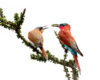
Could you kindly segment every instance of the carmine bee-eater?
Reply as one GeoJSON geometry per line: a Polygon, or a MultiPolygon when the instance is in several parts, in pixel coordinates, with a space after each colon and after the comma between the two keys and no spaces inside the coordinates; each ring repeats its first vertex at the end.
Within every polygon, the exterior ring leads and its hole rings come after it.
{"type": "Polygon", "coordinates": [[[53,27],[59,27],[60,29],[59,33],[58,33],[61,43],[64,47],[66,50],[67,48],[69,52],[70,51],[74,58],[76,64],[80,72],[81,72],[81,71],[78,61],[77,57],[77,53],[79,53],[82,57],[83,55],[79,49],[75,40],[72,35],[70,31],[70,25],[66,23],[62,23],[64,24],[52,24],[53,27]]]}
{"type": "Polygon", "coordinates": [[[43,47],[43,38],[42,34],[45,29],[47,29],[47,27],[45,26],[43,27],[37,27],[33,30],[28,33],[28,39],[37,47],[39,47],[42,52],[44,57],[46,58],[44,59],[48,59],[48,56],[46,52],[43,47]]]}

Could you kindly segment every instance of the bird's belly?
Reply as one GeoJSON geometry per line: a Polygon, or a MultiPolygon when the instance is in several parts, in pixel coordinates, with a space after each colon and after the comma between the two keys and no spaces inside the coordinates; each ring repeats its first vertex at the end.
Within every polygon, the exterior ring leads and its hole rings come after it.
{"type": "Polygon", "coordinates": [[[63,44],[69,45],[70,44],[68,38],[68,37],[63,35],[63,36],[60,37],[60,39],[65,43],[63,44]]]}
{"type": "Polygon", "coordinates": [[[28,35],[29,40],[33,42],[35,44],[40,44],[41,43],[43,38],[42,37],[42,36],[35,33],[29,33],[29,37],[28,35]]]}

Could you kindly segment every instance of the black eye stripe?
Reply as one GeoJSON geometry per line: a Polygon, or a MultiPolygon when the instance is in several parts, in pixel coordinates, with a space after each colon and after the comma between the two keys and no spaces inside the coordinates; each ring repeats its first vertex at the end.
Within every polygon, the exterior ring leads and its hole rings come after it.
{"type": "Polygon", "coordinates": [[[60,26],[65,26],[62,24],[60,24],[60,26]]]}
{"type": "Polygon", "coordinates": [[[44,27],[40,27],[40,30],[44,29],[42,28],[44,27]]]}
{"type": "Polygon", "coordinates": [[[59,25],[64,27],[64,26],[68,24],[61,24],[59,25]]]}
{"type": "Polygon", "coordinates": [[[42,27],[36,27],[40,30],[42,30],[44,28],[42,27]]]}

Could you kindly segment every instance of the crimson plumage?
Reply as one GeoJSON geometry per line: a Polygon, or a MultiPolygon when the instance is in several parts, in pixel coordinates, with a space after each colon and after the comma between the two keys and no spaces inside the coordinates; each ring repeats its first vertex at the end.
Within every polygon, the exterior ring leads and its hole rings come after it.
{"type": "Polygon", "coordinates": [[[82,57],[83,55],[79,49],[75,40],[70,31],[70,25],[68,24],[54,24],[51,26],[59,27],[60,29],[59,33],[58,34],[62,45],[64,45],[64,47],[68,49],[72,54],[74,58],[76,64],[79,70],[80,71],[81,71],[80,68],[77,57],[77,53],[79,53],[82,57]]]}

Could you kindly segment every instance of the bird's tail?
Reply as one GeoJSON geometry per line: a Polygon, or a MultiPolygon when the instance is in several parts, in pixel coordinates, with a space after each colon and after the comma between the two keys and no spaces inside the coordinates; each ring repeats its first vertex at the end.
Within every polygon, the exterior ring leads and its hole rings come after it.
{"type": "Polygon", "coordinates": [[[41,51],[42,51],[43,55],[47,61],[48,57],[48,56],[46,52],[43,47],[40,47],[41,51]]]}
{"type": "Polygon", "coordinates": [[[78,68],[80,73],[81,73],[81,71],[79,63],[76,55],[73,55],[75,62],[78,68]]]}

